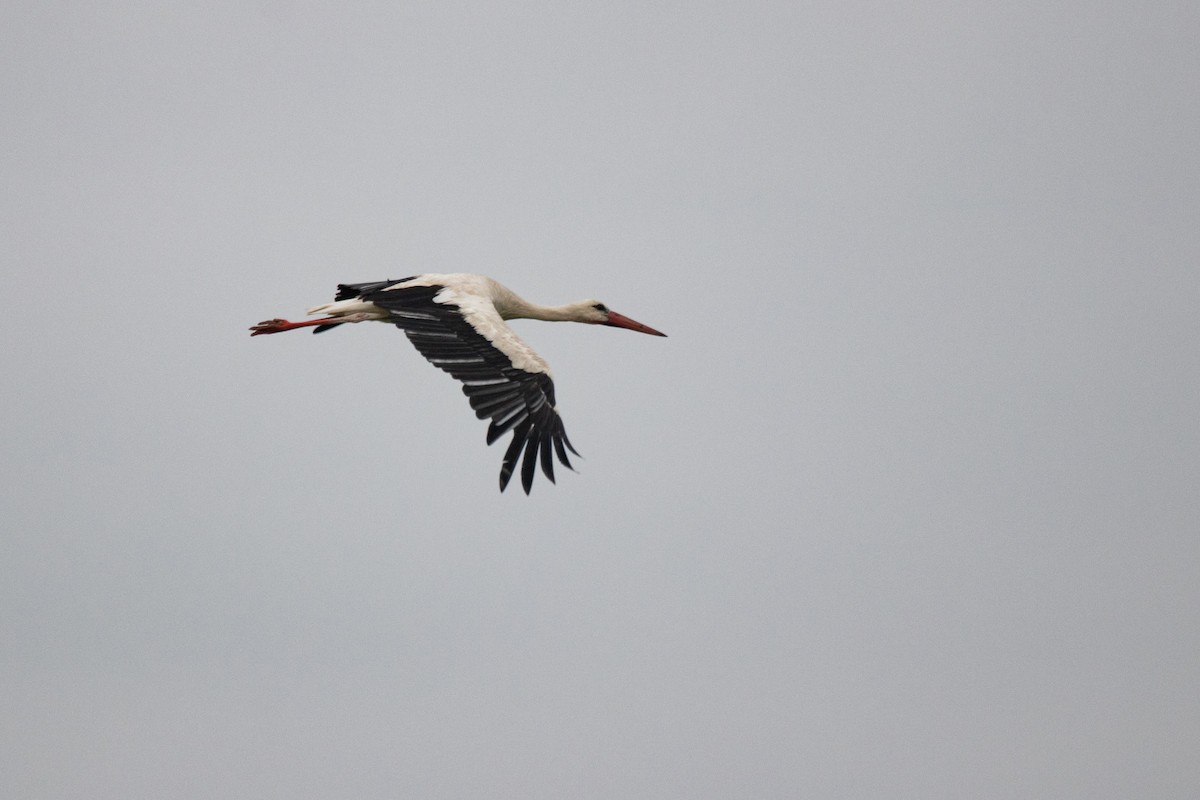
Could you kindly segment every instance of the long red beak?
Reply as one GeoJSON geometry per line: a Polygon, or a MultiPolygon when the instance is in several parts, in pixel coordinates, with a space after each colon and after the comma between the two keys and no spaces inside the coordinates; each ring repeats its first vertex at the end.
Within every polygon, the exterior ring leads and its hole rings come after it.
{"type": "Polygon", "coordinates": [[[619,327],[665,338],[666,334],[615,312],[610,311],[604,324],[610,326],[619,327]]]}

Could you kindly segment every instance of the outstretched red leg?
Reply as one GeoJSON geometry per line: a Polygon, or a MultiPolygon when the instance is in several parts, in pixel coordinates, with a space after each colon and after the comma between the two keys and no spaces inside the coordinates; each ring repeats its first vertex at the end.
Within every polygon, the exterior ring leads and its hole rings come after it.
{"type": "Polygon", "coordinates": [[[263,334],[272,334],[303,327],[313,326],[344,321],[334,317],[296,322],[278,318],[261,322],[250,328],[252,337],[263,334]]]}

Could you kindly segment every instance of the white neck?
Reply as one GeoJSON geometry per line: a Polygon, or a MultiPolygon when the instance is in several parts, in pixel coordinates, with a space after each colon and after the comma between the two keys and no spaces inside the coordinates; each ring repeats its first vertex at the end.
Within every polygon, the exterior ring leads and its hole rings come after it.
{"type": "Polygon", "coordinates": [[[493,303],[503,319],[533,319],[547,321],[580,321],[590,306],[584,301],[558,306],[544,306],[528,302],[509,290],[494,294],[493,303]]]}
{"type": "Polygon", "coordinates": [[[535,319],[546,321],[581,321],[581,309],[578,304],[570,304],[559,306],[541,306],[527,303],[520,314],[516,315],[521,318],[535,319]]]}

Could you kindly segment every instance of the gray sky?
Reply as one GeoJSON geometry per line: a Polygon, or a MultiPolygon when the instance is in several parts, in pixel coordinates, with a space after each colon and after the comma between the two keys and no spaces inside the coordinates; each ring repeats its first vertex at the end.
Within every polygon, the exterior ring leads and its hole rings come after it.
{"type": "Polygon", "coordinates": [[[906,3],[262,4],[6,4],[0,29],[0,258],[8,285],[0,391],[0,795],[17,798],[749,797],[1078,798],[1189,797],[1200,795],[1200,491],[1200,147],[1200,18],[1195,3],[906,3]],[[554,367],[565,426],[586,460],[555,486],[497,493],[499,458],[455,385],[383,324],[250,340],[248,325],[330,300],[336,284],[442,271],[485,272],[536,303],[595,298],[670,335],[664,340],[589,326],[514,324],[554,367]]]}

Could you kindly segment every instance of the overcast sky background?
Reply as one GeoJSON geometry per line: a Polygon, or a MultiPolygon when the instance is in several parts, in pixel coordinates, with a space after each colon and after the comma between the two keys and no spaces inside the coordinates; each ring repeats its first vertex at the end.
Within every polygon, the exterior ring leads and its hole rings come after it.
{"type": "Polygon", "coordinates": [[[438,3],[6,3],[0,22],[0,254],[6,286],[0,356],[0,795],[16,798],[751,797],[1131,798],[1200,796],[1200,314],[1200,12],[1194,2],[438,3]],[[583,325],[513,324],[553,364],[566,429],[586,460],[529,496],[495,487],[503,446],[489,447],[459,388],[383,324],[250,340],[247,326],[330,300],[336,284],[446,271],[485,272],[536,303],[595,298],[670,335],[660,339],[583,325]]]}

